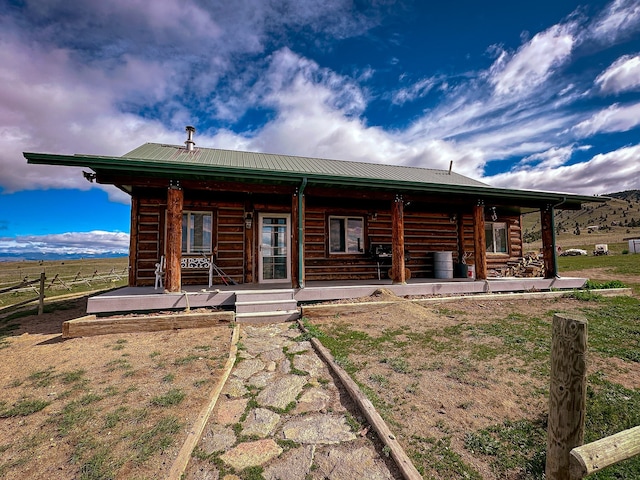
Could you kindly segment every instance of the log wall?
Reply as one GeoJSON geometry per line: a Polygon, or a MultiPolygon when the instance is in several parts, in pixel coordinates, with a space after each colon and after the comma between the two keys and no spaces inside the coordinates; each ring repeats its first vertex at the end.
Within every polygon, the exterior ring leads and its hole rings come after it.
{"type": "MultiPolygon", "coordinates": [[[[379,278],[377,260],[368,254],[371,244],[392,245],[391,202],[377,203],[375,214],[362,203],[351,203],[352,208],[337,207],[335,200],[316,198],[306,204],[304,218],[304,253],[306,281],[323,280],[370,280],[379,278]],[[330,215],[360,216],[364,218],[363,254],[328,254],[328,219],[330,215]]],[[[272,205],[262,201],[251,204],[249,195],[235,195],[230,199],[194,197],[186,189],[183,209],[195,211],[212,211],[214,220],[213,244],[218,247],[217,265],[238,284],[253,280],[258,250],[254,245],[254,252],[245,252],[247,242],[258,236],[254,231],[257,227],[258,213],[262,211],[288,211],[291,205],[272,205]],[[252,229],[245,229],[244,218],[247,205],[251,206],[254,224],[252,229]]],[[[404,210],[404,228],[405,250],[411,255],[405,266],[411,270],[411,278],[433,278],[433,251],[451,251],[454,263],[458,262],[458,248],[457,241],[459,224],[464,230],[464,251],[471,254],[474,250],[472,213],[461,215],[461,222],[451,221],[449,213],[427,211],[410,208],[404,210]]],[[[165,250],[166,191],[142,191],[137,196],[137,237],[131,279],[136,286],[153,286],[155,265],[165,250]]],[[[519,216],[501,217],[497,221],[508,222],[509,228],[510,250],[508,254],[487,254],[489,276],[498,274],[507,267],[507,262],[516,260],[522,256],[522,234],[519,216]]],[[[182,283],[204,285],[208,283],[208,269],[182,269],[182,283]]],[[[387,259],[380,266],[381,278],[386,278],[391,261],[387,259]]],[[[214,283],[223,283],[219,277],[214,276],[214,283]]],[[[473,257],[467,262],[473,264],[473,257]]]]}
{"type": "Polygon", "coordinates": [[[156,198],[151,198],[147,196],[139,197],[138,208],[138,237],[136,253],[135,270],[135,286],[153,286],[155,279],[155,264],[160,261],[162,243],[164,242],[164,213],[166,210],[166,198],[164,201],[156,198]]]}

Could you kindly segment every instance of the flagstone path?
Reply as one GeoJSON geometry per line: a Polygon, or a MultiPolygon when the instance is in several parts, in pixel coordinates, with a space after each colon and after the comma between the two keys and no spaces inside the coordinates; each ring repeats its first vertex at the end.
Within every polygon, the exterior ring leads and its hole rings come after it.
{"type": "Polygon", "coordinates": [[[196,480],[229,480],[261,477],[252,475],[261,467],[264,480],[352,480],[356,479],[385,480],[402,478],[393,463],[378,449],[356,418],[361,418],[347,394],[335,382],[324,362],[317,355],[309,341],[304,341],[296,324],[282,323],[262,326],[243,326],[238,347],[238,359],[225,386],[191,459],[184,478],[196,480]]]}

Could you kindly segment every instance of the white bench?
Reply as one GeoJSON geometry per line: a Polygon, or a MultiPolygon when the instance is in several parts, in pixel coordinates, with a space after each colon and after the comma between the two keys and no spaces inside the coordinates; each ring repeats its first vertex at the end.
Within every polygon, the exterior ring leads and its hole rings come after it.
{"type": "MultiPolygon", "coordinates": [[[[181,269],[208,269],[208,287],[211,288],[213,283],[214,264],[213,260],[213,256],[207,257],[202,256],[198,257],[181,257],[181,269]]],[[[155,290],[164,288],[163,278],[164,278],[166,267],[166,260],[163,254],[160,259],[160,262],[155,264],[155,290]]]]}

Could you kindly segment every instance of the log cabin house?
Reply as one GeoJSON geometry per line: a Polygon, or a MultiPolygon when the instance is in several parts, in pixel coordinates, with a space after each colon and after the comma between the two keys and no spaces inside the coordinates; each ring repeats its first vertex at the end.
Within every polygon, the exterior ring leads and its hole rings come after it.
{"type": "Polygon", "coordinates": [[[308,282],[390,279],[388,283],[399,284],[420,279],[453,277],[447,264],[456,265],[464,258],[480,281],[504,272],[509,264],[523,257],[521,213],[540,210],[542,227],[544,276],[551,279],[557,275],[554,239],[554,209],[579,209],[583,202],[599,201],[594,197],[551,192],[496,188],[451,171],[303,157],[195,147],[193,127],[187,127],[188,137],[184,146],[147,143],[120,157],[24,153],[29,163],[85,167],[93,171],[84,175],[91,181],[114,185],[131,196],[130,264],[129,287],[154,286],[156,264],[165,258],[164,287],[167,292],[180,292],[185,285],[206,285],[210,256],[223,274],[213,280],[263,286],[286,284],[295,289],[303,289],[308,282]]]}

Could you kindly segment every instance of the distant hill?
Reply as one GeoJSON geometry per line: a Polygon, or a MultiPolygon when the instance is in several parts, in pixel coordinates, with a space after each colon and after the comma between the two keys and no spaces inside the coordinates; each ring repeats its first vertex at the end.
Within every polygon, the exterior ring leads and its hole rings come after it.
{"type": "MultiPolygon", "coordinates": [[[[594,243],[621,243],[626,238],[631,237],[640,238],[640,190],[631,190],[604,195],[611,198],[604,203],[585,203],[581,210],[557,210],[555,216],[557,244],[563,247],[588,246],[592,249],[594,243]]],[[[540,212],[534,212],[523,216],[523,234],[526,250],[541,247],[540,232],[540,212]]]]}
{"type": "Polygon", "coordinates": [[[70,254],[48,253],[43,253],[27,252],[19,254],[9,253],[4,253],[0,252],[0,262],[31,261],[42,261],[61,260],[107,258],[127,257],[121,253],[105,253],[93,255],[81,254],[70,254]]]}

